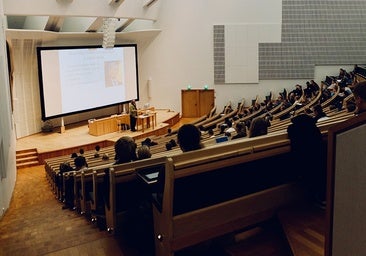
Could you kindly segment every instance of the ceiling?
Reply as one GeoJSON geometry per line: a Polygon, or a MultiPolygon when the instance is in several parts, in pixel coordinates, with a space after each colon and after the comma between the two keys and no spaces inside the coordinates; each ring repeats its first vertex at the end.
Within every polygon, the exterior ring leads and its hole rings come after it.
{"type": "MultiPolygon", "coordinates": [[[[153,20],[142,19],[130,17],[128,18],[124,18],[86,17],[62,16],[23,16],[7,15],[7,39],[32,38],[39,38],[44,41],[49,40],[53,40],[56,38],[84,37],[91,38],[97,38],[102,37],[107,27],[113,25],[112,31],[113,29],[116,34],[116,38],[126,37],[126,34],[141,35],[141,31],[147,31],[147,34],[143,37],[151,36],[153,31],[157,32],[158,30],[153,29],[153,20]],[[113,23],[108,23],[105,19],[113,19],[113,23]]],[[[122,4],[125,0],[110,0],[113,7],[117,7],[122,4]]],[[[158,0],[145,0],[146,2],[144,6],[149,6],[158,0]]]]}
{"type": "MultiPolygon", "coordinates": [[[[16,29],[37,30],[41,30],[57,32],[103,32],[103,17],[72,17],[50,16],[7,16],[8,29],[16,29]]],[[[119,19],[115,18],[117,19],[116,29],[115,27],[116,32],[121,32],[125,30],[131,24],[136,21],[142,21],[144,20],[137,20],[133,18],[127,19],[119,19]]],[[[147,23],[152,21],[145,21],[147,23]]]]}

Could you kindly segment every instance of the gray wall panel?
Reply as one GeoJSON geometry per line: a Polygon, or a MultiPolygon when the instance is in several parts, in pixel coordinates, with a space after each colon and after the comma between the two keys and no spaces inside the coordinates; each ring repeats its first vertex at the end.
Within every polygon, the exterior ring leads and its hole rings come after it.
{"type": "MultiPolygon", "coordinates": [[[[283,0],[282,5],[282,30],[281,43],[260,43],[258,47],[259,51],[259,80],[284,79],[291,79],[314,78],[314,65],[349,65],[366,63],[366,1],[357,0],[341,1],[297,0],[283,0]]],[[[225,79],[224,56],[215,51],[214,57],[215,65],[215,83],[223,83],[225,79]]],[[[224,25],[214,27],[214,44],[217,43],[224,30],[224,25]]]]}

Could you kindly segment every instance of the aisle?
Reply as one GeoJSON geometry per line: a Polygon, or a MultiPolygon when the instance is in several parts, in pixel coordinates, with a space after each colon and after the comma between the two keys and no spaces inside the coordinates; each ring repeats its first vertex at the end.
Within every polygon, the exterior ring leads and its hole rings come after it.
{"type": "Polygon", "coordinates": [[[25,255],[29,256],[36,255],[102,255],[134,255],[123,253],[120,247],[117,238],[112,236],[105,231],[101,231],[89,222],[82,216],[73,211],[61,209],[62,205],[56,199],[50,188],[45,176],[44,165],[18,170],[16,185],[11,203],[9,208],[0,222],[0,255],[25,255]]]}

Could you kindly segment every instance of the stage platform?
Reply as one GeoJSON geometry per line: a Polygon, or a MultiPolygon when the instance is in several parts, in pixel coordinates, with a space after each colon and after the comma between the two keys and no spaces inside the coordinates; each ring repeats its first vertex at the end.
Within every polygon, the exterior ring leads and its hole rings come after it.
{"type": "Polygon", "coordinates": [[[53,132],[46,133],[42,132],[33,135],[18,139],[16,145],[17,152],[31,149],[36,149],[38,153],[40,163],[43,163],[43,160],[52,157],[70,154],[73,152],[78,152],[80,148],[87,150],[92,150],[97,144],[103,147],[112,145],[121,137],[126,135],[134,138],[137,140],[149,137],[162,135],[167,133],[168,128],[173,126],[179,122],[180,118],[180,114],[177,112],[171,111],[167,109],[156,109],[157,114],[156,117],[157,125],[153,128],[145,128],[144,133],[140,129],[134,133],[129,130],[120,131],[98,136],[94,136],[89,134],[88,122],[86,121],[77,124],[65,125],[65,132],[60,133],[60,128],[56,128],[53,132]]]}

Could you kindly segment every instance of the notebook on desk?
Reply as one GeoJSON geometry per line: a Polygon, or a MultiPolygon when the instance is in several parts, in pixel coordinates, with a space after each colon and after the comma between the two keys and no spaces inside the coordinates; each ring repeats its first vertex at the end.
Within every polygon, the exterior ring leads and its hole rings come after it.
{"type": "Polygon", "coordinates": [[[228,141],[228,137],[226,136],[220,136],[222,137],[217,137],[216,139],[216,143],[219,143],[228,141]]]}

